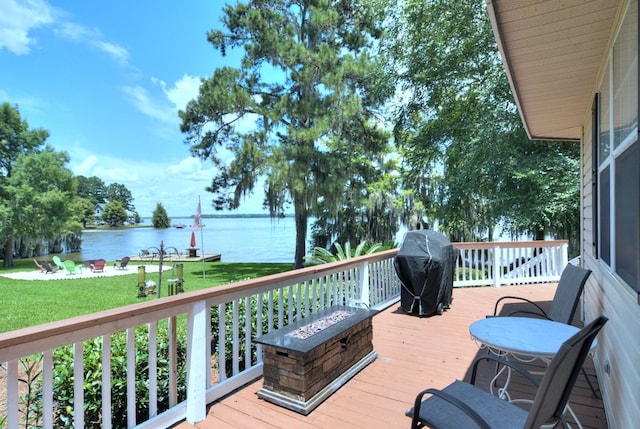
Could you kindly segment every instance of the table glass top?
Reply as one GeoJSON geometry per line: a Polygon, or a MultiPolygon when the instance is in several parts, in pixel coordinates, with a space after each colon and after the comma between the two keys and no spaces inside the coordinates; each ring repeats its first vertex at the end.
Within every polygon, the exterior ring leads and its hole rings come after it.
{"type": "Polygon", "coordinates": [[[537,357],[553,357],[561,346],[563,342],[579,331],[577,327],[549,320],[524,317],[491,317],[486,319],[482,319],[472,323],[469,328],[472,337],[486,346],[509,353],[537,357]]]}

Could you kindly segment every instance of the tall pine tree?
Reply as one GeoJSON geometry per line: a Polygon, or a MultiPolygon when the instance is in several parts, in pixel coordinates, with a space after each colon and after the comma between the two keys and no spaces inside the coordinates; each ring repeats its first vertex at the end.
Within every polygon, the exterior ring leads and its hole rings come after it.
{"type": "Polygon", "coordinates": [[[212,159],[220,170],[208,190],[214,194],[214,208],[236,209],[240,204],[242,197],[252,192],[261,178],[265,178],[265,205],[273,217],[281,216],[292,204],[295,217],[296,233],[295,266],[302,267],[304,259],[308,220],[320,201],[325,209],[330,205],[336,214],[346,204],[342,192],[354,172],[351,159],[371,159],[387,150],[388,137],[378,124],[376,112],[393,91],[381,84],[381,58],[377,57],[378,39],[383,35],[381,26],[387,10],[385,0],[253,0],[225,7],[223,21],[226,30],[210,31],[207,39],[224,54],[231,49],[244,49],[241,68],[221,67],[216,69],[212,77],[203,81],[198,98],[190,102],[180,114],[187,143],[195,156],[212,159]],[[231,154],[231,162],[221,158],[220,153],[231,154]]]}

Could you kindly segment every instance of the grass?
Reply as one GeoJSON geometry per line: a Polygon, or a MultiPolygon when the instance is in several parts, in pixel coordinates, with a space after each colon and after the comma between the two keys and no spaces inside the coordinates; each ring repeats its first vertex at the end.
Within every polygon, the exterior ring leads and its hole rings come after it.
{"type": "MultiPolygon", "coordinates": [[[[0,276],[0,332],[4,332],[92,313],[154,299],[156,295],[145,298],[137,298],[137,271],[134,265],[130,275],[84,279],[71,279],[38,281],[16,280],[0,276]]],[[[200,290],[250,278],[255,278],[291,270],[293,265],[289,263],[205,263],[205,275],[203,279],[203,266],[201,262],[183,263],[184,291],[200,290]]],[[[8,269],[0,268],[0,274],[19,271],[33,271],[35,267],[32,259],[16,260],[16,266],[8,269]]],[[[167,286],[166,279],[175,277],[174,271],[163,271],[162,294],[166,297],[167,286]]],[[[158,282],[158,273],[148,273],[146,279],[158,282]]]]}

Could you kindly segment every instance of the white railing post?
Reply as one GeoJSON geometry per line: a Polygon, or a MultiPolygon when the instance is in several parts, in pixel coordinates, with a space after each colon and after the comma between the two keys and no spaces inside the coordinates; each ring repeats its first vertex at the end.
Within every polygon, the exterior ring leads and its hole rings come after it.
{"type": "Polygon", "coordinates": [[[563,245],[562,243],[562,259],[560,267],[560,274],[564,268],[568,263],[568,243],[564,243],[563,245]]]}
{"type": "Polygon", "coordinates": [[[73,408],[74,418],[74,428],[79,429],[84,428],[84,367],[83,342],[74,342],[73,353],[74,365],[73,369],[74,379],[74,404],[73,408]]]}
{"type": "MultiPolygon", "coordinates": [[[[102,394],[102,428],[107,429],[111,429],[112,425],[111,396],[111,335],[102,335],[102,386],[101,390],[102,394]]],[[[44,427],[48,427],[46,424],[44,427]]]]}
{"type": "Polygon", "coordinates": [[[126,356],[126,376],[127,384],[126,382],[127,402],[127,423],[128,427],[134,427],[136,424],[136,384],[135,386],[136,379],[135,362],[136,358],[135,345],[135,328],[133,327],[126,330],[126,347],[127,351],[126,356]]]}
{"type": "Polygon", "coordinates": [[[365,260],[358,268],[360,274],[358,277],[358,286],[359,296],[358,298],[359,302],[369,307],[370,305],[370,283],[369,262],[365,260]]]}
{"type": "MultiPolygon", "coordinates": [[[[53,350],[50,349],[43,352],[42,383],[42,396],[43,426],[44,428],[53,427],[53,350]]],[[[108,429],[111,429],[110,426],[102,426],[108,429]]]]}
{"type": "Polygon", "coordinates": [[[149,343],[148,350],[148,382],[149,390],[148,388],[149,396],[149,418],[157,416],[157,397],[158,389],[157,382],[158,378],[157,363],[157,322],[148,323],[148,339],[149,343]]]}
{"type": "Polygon", "coordinates": [[[18,359],[12,359],[7,364],[7,405],[8,409],[6,415],[6,424],[8,429],[17,429],[19,426],[19,415],[18,406],[19,402],[18,385],[18,359]]]}
{"type": "Polygon", "coordinates": [[[498,288],[501,284],[501,261],[502,259],[500,246],[496,245],[493,249],[493,262],[492,260],[493,268],[493,286],[498,288]]]}
{"type": "Polygon", "coordinates": [[[205,377],[207,364],[206,358],[207,352],[207,336],[208,330],[206,324],[207,319],[206,314],[207,308],[206,301],[202,300],[192,304],[192,307],[188,314],[187,363],[187,391],[186,416],[187,420],[190,424],[194,424],[206,418],[206,381],[205,377]]]}

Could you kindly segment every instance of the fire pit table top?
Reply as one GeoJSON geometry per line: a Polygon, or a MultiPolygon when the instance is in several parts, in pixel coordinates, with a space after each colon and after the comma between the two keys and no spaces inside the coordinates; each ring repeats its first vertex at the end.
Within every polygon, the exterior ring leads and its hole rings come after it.
{"type": "Polygon", "coordinates": [[[256,338],[255,342],[262,344],[302,353],[308,352],[362,321],[374,316],[378,311],[364,308],[343,306],[333,306],[315,313],[289,325],[256,338]]]}

